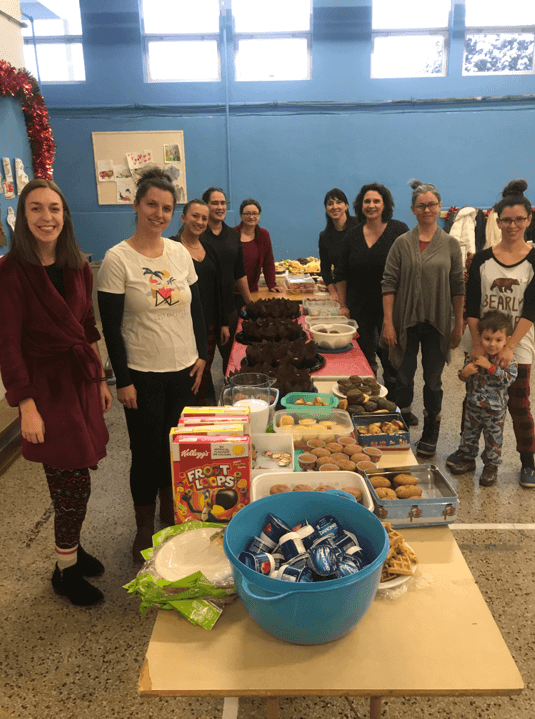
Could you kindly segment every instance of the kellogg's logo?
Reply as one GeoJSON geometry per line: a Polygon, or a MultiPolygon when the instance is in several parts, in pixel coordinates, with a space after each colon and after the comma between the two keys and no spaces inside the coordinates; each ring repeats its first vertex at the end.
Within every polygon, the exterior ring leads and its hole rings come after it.
{"type": "Polygon", "coordinates": [[[201,459],[209,456],[209,451],[201,451],[194,449],[190,449],[186,450],[181,450],[181,457],[194,457],[197,459],[201,459]]]}

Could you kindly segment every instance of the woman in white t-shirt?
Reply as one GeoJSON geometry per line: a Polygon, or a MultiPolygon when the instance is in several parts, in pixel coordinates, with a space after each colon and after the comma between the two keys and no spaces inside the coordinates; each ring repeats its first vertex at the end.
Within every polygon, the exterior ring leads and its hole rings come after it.
{"type": "MultiPolygon", "coordinates": [[[[535,428],[530,405],[530,374],[535,355],[534,323],[535,319],[535,249],[525,241],[525,233],[532,220],[532,205],[523,193],[527,188],[526,180],[513,180],[503,191],[503,199],[493,207],[498,216],[497,223],[502,235],[501,241],[495,246],[476,253],[472,260],[467,284],[466,311],[469,331],[465,332],[461,346],[467,352],[471,352],[472,362],[484,353],[478,331],[478,319],[488,310],[499,310],[511,318],[514,331],[497,357],[500,367],[507,368],[513,359],[518,364],[518,377],[509,387],[508,408],[512,418],[516,441],[516,447],[521,459],[520,486],[535,487],[535,428]]],[[[456,452],[447,458],[446,465],[452,473],[457,474],[473,470],[476,464],[456,452]]]]}
{"type": "Polygon", "coordinates": [[[142,561],[141,550],[150,546],[154,529],[155,504],[158,493],[160,498],[160,519],[167,524],[173,524],[172,482],[169,455],[169,431],[177,424],[180,413],[198,391],[205,363],[207,345],[205,327],[195,271],[190,255],[182,245],[161,236],[168,226],[177,202],[171,178],[162,170],[156,168],[145,173],[139,182],[134,205],[137,218],[137,227],[134,235],[108,250],[99,272],[98,293],[100,312],[109,355],[117,380],[117,398],[124,406],[132,456],[130,483],[136,516],[137,532],[133,548],[134,561],[142,561]]]}

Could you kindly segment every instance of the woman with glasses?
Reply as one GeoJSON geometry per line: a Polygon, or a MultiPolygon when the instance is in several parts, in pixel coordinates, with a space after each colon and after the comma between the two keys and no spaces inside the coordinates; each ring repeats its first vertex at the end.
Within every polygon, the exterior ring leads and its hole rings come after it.
{"type": "Polygon", "coordinates": [[[412,179],[409,183],[413,190],[411,208],[418,221],[417,226],[397,239],[388,254],[382,284],[384,319],[382,342],[389,348],[389,358],[397,373],[395,400],[405,418],[410,419],[418,352],[421,346],[424,383],[423,397],[424,405],[424,426],[422,436],[417,445],[417,455],[427,458],[435,454],[440,428],[440,416],[443,394],[441,377],[445,364],[450,358],[450,349],[459,346],[462,333],[464,284],[462,258],[459,242],[439,228],[437,224],[441,206],[441,196],[434,184],[425,184],[412,179]],[[452,332],[452,306],[456,317],[452,332]]]}
{"type": "Polygon", "coordinates": [[[392,400],[395,386],[396,374],[388,359],[388,349],[378,346],[383,324],[383,313],[381,291],[381,282],[388,253],[397,237],[409,230],[405,223],[392,219],[394,204],[392,194],[384,185],[375,182],[364,185],[360,190],[353,205],[358,225],[349,230],[342,244],[335,274],[339,300],[342,306],[341,315],[357,320],[358,325],[359,345],[373,371],[377,374],[377,363],[376,354],[380,357],[383,368],[383,381],[392,400]]]}
{"type": "MultiPolygon", "coordinates": [[[[239,234],[242,245],[245,268],[250,292],[258,292],[258,283],[262,272],[270,292],[281,292],[282,288],[277,286],[273,253],[269,232],[259,226],[261,211],[261,206],[255,199],[249,198],[243,201],[240,206],[241,223],[234,228],[239,234]]],[[[237,299],[237,303],[242,307],[244,303],[240,294],[237,299]]]]}
{"type": "MultiPolygon", "coordinates": [[[[503,191],[503,199],[493,207],[498,216],[497,222],[502,234],[501,243],[475,254],[471,264],[467,286],[467,316],[470,336],[463,338],[463,349],[471,353],[472,362],[484,354],[477,328],[479,318],[488,310],[499,310],[510,317],[515,328],[498,357],[499,366],[505,368],[514,360],[518,366],[518,377],[509,388],[508,408],[512,418],[517,447],[521,460],[520,484],[525,487],[535,487],[535,431],[530,405],[530,370],[535,357],[534,323],[535,319],[535,251],[526,241],[525,233],[531,222],[532,208],[530,201],[523,195],[528,185],[523,179],[510,182],[503,191]]],[[[456,452],[447,458],[446,464],[452,473],[459,474],[475,469],[475,461],[456,452]]]]}
{"type": "MultiPolygon", "coordinates": [[[[349,230],[358,224],[358,220],[349,214],[348,198],[343,191],[337,188],[332,188],[325,196],[324,200],[325,214],[327,222],[325,228],[319,235],[319,251],[321,276],[332,300],[339,301],[339,294],[335,274],[335,270],[338,265],[343,242],[349,230]]],[[[341,304],[345,305],[345,299],[341,304]]]]}

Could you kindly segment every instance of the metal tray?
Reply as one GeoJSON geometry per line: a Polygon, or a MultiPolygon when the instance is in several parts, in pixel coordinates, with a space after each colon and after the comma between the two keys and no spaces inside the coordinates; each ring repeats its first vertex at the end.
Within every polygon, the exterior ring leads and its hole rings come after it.
{"type": "Polygon", "coordinates": [[[390,522],[394,527],[403,528],[419,526],[432,526],[452,523],[456,518],[458,507],[458,498],[456,493],[445,476],[436,465],[428,464],[419,464],[384,468],[379,468],[365,472],[365,476],[375,507],[374,512],[381,520],[390,522]],[[400,473],[410,474],[418,478],[418,485],[423,491],[422,497],[418,497],[406,499],[380,499],[370,481],[370,477],[377,476],[383,476],[391,480],[400,473]]]}

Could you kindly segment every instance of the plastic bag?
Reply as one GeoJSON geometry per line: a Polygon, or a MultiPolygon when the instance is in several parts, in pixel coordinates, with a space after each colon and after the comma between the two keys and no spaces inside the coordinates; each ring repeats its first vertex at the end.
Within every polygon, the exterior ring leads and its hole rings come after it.
{"type": "Polygon", "coordinates": [[[230,567],[223,551],[221,538],[226,525],[196,521],[192,521],[183,524],[165,528],[153,536],[153,547],[141,551],[146,561],[136,578],[123,587],[130,593],[137,593],[141,598],[140,611],[144,616],[152,607],[177,610],[189,621],[208,630],[212,629],[223,610],[224,605],[233,601],[237,596],[230,567]],[[195,562],[209,567],[210,580],[199,570],[190,572],[195,562]],[[184,552],[180,553],[180,543],[187,548],[187,561],[184,561],[184,552]],[[185,537],[185,533],[199,530],[196,535],[185,537]],[[185,563],[177,566],[177,558],[185,563]],[[184,568],[185,576],[179,576],[184,568]],[[218,562],[218,553],[223,556],[218,562]],[[173,545],[179,546],[178,552],[173,545]]]}

